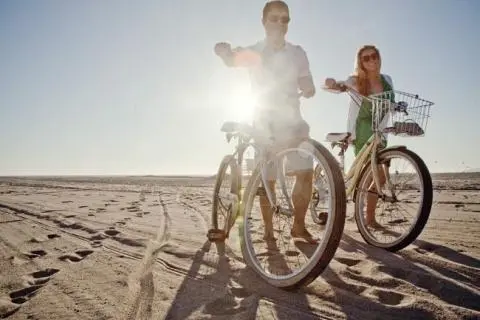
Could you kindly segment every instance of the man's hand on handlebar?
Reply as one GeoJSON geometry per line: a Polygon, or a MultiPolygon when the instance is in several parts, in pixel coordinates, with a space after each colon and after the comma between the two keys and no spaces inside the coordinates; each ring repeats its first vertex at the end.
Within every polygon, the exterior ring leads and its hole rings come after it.
{"type": "Polygon", "coordinates": [[[214,50],[215,54],[221,58],[227,66],[234,67],[249,67],[257,65],[261,62],[262,58],[260,54],[250,49],[246,48],[238,47],[233,49],[229,43],[224,42],[220,42],[215,45],[214,50]]]}
{"type": "Polygon", "coordinates": [[[216,44],[214,48],[215,54],[222,58],[232,54],[232,49],[230,43],[220,42],[216,44]]]}
{"type": "Polygon", "coordinates": [[[227,66],[233,66],[234,62],[234,53],[229,43],[221,42],[220,42],[215,45],[214,50],[215,54],[220,57],[227,66]]]}

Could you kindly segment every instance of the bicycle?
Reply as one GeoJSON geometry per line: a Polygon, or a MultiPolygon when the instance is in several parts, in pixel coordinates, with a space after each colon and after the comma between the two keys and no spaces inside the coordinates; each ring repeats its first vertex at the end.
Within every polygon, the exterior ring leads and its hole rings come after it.
{"type": "Polygon", "coordinates": [[[252,267],[265,281],[274,286],[288,290],[295,289],[309,284],[324,271],[333,257],[339,244],[345,223],[346,204],[345,187],[341,172],[334,157],[326,148],[316,141],[310,138],[304,140],[294,147],[285,145],[274,147],[272,138],[266,137],[253,126],[244,123],[232,122],[225,122],[220,130],[226,134],[227,143],[236,138],[235,151],[223,157],[217,173],[213,196],[212,211],[212,225],[206,236],[212,242],[222,242],[229,238],[230,232],[238,217],[243,217],[239,229],[242,254],[247,266],[252,267]],[[293,217],[293,204],[287,193],[285,169],[282,165],[281,160],[287,152],[292,151],[309,153],[317,158],[319,166],[323,166],[328,184],[331,190],[329,218],[325,225],[325,235],[317,246],[306,265],[299,270],[288,275],[275,275],[264,270],[257,259],[249,225],[251,218],[253,199],[263,191],[266,195],[274,217],[293,217]],[[267,165],[273,161],[276,168],[276,175],[281,191],[287,200],[285,205],[279,204],[271,189],[267,187],[266,173],[267,165]],[[250,164],[252,171],[251,177],[244,176],[242,172],[243,157],[247,147],[253,147],[258,154],[257,164],[250,164]],[[227,183],[229,198],[225,204],[219,196],[222,182],[227,175],[229,179],[227,183]],[[222,227],[219,218],[219,213],[222,209],[227,212],[226,217],[222,227]],[[248,178],[244,187],[244,178],[248,178]],[[231,173],[227,174],[228,169],[231,173]]]}
{"type": "MultiPolygon", "coordinates": [[[[383,134],[391,134],[404,137],[417,137],[424,136],[431,108],[434,103],[420,98],[418,95],[395,90],[371,95],[367,97],[362,95],[354,88],[343,82],[338,82],[339,90],[323,87],[326,91],[341,92],[347,92],[361,108],[361,101],[366,100],[372,103],[372,129],[373,133],[355,158],[348,171],[345,170],[344,159],[344,154],[349,144],[350,133],[328,133],[325,140],[330,142],[332,149],[340,148],[338,166],[342,171],[345,182],[347,201],[354,201],[354,216],[357,227],[362,237],[368,244],[394,252],[403,249],[415,240],[420,234],[428,221],[432,205],[433,191],[431,175],[426,165],[419,155],[403,145],[384,147],[383,142],[383,134]],[[382,235],[398,235],[398,232],[387,229],[400,226],[409,221],[405,216],[398,219],[391,219],[387,223],[388,227],[378,225],[368,228],[363,212],[364,196],[369,194],[386,203],[394,207],[400,200],[402,192],[412,195],[412,185],[405,184],[403,190],[394,186],[389,169],[394,157],[402,157],[413,163],[415,170],[419,173],[421,185],[421,204],[416,217],[407,232],[391,242],[382,243],[374,233],[382,235]],[[386,187],[384,191],[381,179],[386,187]]],[[[316,201],[311,203],[311,213],[316,223],[323,224],[326,214],[322,212],[318,214],[314,211],[314,207],[321,201],[322,188],[317,188],[314,192],[316,201]]],[[[395,174],[395,180],[401,177],[397,170],[395,174]]],[[[321,170],[315,174],[322,174],[321,170]]],[[[382,218],[388,214],[381,214],[382,218]]]]}

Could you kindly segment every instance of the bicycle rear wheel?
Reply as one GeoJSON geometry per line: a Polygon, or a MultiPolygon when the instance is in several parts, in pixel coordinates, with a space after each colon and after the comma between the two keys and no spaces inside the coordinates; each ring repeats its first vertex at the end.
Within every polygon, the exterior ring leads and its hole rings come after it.
{"type": "Polygon", "coordinates": [[[355,198],[355,220],[360,233],[363,238],[368,244],[394,252],[402,249],[409,245],[420,235],[428,220],[431,210],[433,194],[432,181],[429,171],[423,160],[414,152],[405,148],[388,148],[379,152],[378,159],[379,168],[381,168],[386,182],[382,190],[386,197],[382,199],[377,196],[376,190],[372,185],[372,173],[371,162],[366,166],[362,172],[355,198]],[[401,172],[399,168],[392,170],[393,164],[398,159],[404,159],[412,165],[412,172],[401,172]],[[368,224],[369,220],[366,208],[369,201],[373,201],[371,205],[374,209],[369,212],[374,212],[376,222],[372,226],[368,224]],[[403,209],[399,207],[402,202],[406,204],[403,209]],[[397,183],[402,180],[407,180],[410,182],[397,183]],[[403,228],[405,229],[403,233],[398,232],[403,228]],[[412,208],[418,204],[418,209],[412,208]],[[415,200],[416,195],[420,198],[415,200]],[[378,209],[383,209],[380,213],[378,209]]]}
{"type": "MultiPolygon", "coordinates": [[[[261,220],[254,215],[259,212],[259,206],[254,206],[254,202],[257,198],[259,188],[262,183],[261,173],[266,163],[259,163],[253,173],[245,190],[242,206],[243,217],[240,230],[241,234],[241,247],[244,258],[248,266],[254,269],[265,281],[274,286],[289,290],[298,288],[307,285],[316,279],[324,270],[328,266],[336,251],[342,236],[345,221],[346,205],[345,184],[341,173],[336,161],[326,148],[316,141],[311,139],[301,143],[299,147],[282,150],[273,156],[277,164],[277,172],[281,171],[279,162],[288,152],[305,153],[309,154],[314,160],[310,172],[319,164],[323,167],[329,191],[328,220],[323,227],[313,222],[307,224],[310,230],[317,227],[322,230],[322,234],[317,244],[296,242],[290,234],[290,230],[284,227],[274,228],[276,239],[261,239],[261,233],[253,227],[253,223],[261,220]],[[301,253],[308,257],[307,262],[302,266],[295,269],[301,253]],[[289,245],[281,257],[280,250],[278,245],[289,245]],[[269,265],[267,269],[262,266],[263,262],[269,265]]],[[[293,218],[294,214],[289,208],[293,202],[287,199],[283,205],[276,198],[276,209],[273,213],[272,221],[284,219],[288,221],[293,218]]],[[[289,179],[294,177],[284,174],[277,179],[289,179]]],[[[284,194],[284,186],[278,194],[284,194]]],[[[311,200],[311,191],[307,196],[311,200]]],[[[284,184],[278,182],[276,184],[282,186],[284,184]]],[[[306,218],[311,217],[307,213],[306,218]]]]}

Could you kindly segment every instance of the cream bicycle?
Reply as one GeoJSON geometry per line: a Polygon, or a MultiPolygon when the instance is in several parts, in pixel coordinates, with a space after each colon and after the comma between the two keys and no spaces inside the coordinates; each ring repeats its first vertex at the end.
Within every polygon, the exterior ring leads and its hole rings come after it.
{"type": "MultiPolygon", "coordinates": [[[[372,128],[373,134],[357,155],[348,172],[344,167],[344,154],[348,147],[349,133],[329,133],[326,137],[332,148],[339,148],[339,166],[342,170],[346,186],[347,200],[354,201],[354,215],[357,227],[362,237],[368,244],[394,252],[405,248],[419,236],[427,222],[431,211],[433,192],[431,176],[425,163],[417,154],[403,145],[384,147],[384,134],[406,137],[419,137],[424,135],[433,102],[422,99],[417,95],[395,90],[372,95],[366,97],[345,83],[338,83],[341,90],[323,89],[337,93],[346,91],[359,107],[363,108],[362,101],[369,101],[372,107],[372,128]],[[391,170],[396,159],[404,159],[412,165],[413,169],[411,173],[401,172],[401,169],[391,170]],[[370,214],[374,216],[374,223],[368,225],[368,205],[371,201],[370,214]],[[377,212],[379,201],[384,210],[381,214],[377,212]],[[402,203],[406,204],[406,209],[399,208],[402,203]],[[415,205],[419,205],[417,209],[411,209],[415,205]],[[409,180],[399,184],[402,179],[409,180]],[[366,213],[363,207],[367,207],[366,213]],[[419,199],[415,200],[416,195],[419,199]]],[[[328,214],[322,210],[323,197],[327,194],[321,185],[315,188],[310,210],[316,223],[323,224],[328,214]]],[[[319,167],[315,174],[320,176],[324,174],[319,167]]]]}
{"type": "MultiPolygon", "coordinates": [[[[233,122],[225,122],[221,129],[226,135],[227,142],[236,139],[235,151],[222,159],[217,173],[213,196],[211,228],[206,235],[211,242],[223,242],[228,238],[238,216],[243,218],[238,228],[242,254],[247,264],[265,280],[272,285],[285,289],[294,289],[312,282],[326,268],[333,257],[339,244],[344,227],[346,207],[345,186],[340,169],[334,157],[324,146],[312,139],[306,139],[295,145],[273,146],[273,141],[248,124],[233,122]],[[325,180],[324,186],[329,192],[329,196],[325,198],[328,208],[328,217],[322,229],[322,234],[315,248],[307,244],[299,244],[285,251],[284,255],[280,256],[278,244],[289,244],[295,241],[289,237],[289,230],[285,226],[294,214],[294,208],[287,185],[289,166],[286,158],[289,153],[309,157],[312,161],[311,170],[322,168],[325,180]],[[260,232],[255,229],[252,222],[259,221],[263,225],[260,218],[255,218],[254,214],[259,208],[253,205],[253,201],[266,194],[273,216],[273,221],[285,222],[282,227],[274,227],[277,238],[273,243],[267,243],[265,239],[254,239],[260,232]],[[276,180],[280,190],[276,195],[267,186],[267,168],[272,168],[271,163],[276,173],[276,180]],[[244,157],[249,147],[259,154],[255,164],[251,161],[245,165],[244,157]],[[302,253],[308,256],[307,262],[302,266],[297,265],[302,253]],[[252,169],[249,173],[244,167],[252,169]],[[265,252],[264,243],[268,247],[265,252]],[[284,197],[281,201],[279,195],[284,197]]],[[[312,227],[318,227],[314,222],[312,227]]]]}

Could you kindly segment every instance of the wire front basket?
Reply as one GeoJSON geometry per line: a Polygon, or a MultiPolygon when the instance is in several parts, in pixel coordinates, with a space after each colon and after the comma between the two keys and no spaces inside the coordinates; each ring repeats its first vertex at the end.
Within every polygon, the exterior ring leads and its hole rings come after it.
{"type": "Polygon", "coordinates": [[[393,90],[369,96],[368,98],[372,103],[372,131],[379,131],[405,137],[415,137],[424,136],[430,114],[431,106],[435,103],[419,98],[419,95],[393,90]]]}

